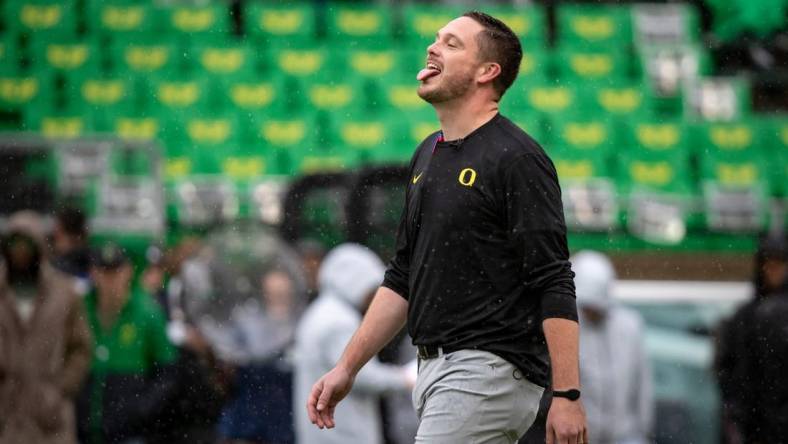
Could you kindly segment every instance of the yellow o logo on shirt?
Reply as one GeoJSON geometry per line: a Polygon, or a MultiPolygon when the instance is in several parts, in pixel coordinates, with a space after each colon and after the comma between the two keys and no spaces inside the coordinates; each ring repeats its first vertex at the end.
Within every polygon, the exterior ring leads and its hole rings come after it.
{"type": "Polygon", "coordinates": [[[475,181],[476,177],[476,171],[470,168],[464,168],[460,173],[458,179],[459,183],[463,185],[468,187],[472,186],[475,181]]]}

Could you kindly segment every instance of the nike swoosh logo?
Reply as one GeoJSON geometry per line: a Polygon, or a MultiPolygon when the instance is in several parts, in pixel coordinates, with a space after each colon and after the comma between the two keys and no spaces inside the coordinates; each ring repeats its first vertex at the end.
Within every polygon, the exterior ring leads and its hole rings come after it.
{"type": "Polygon", "coordinates": [[[412,182],[414,184],[416,184],[422,175],[424,173],[419,173],[418,175],[413,177],[412,182]]]}

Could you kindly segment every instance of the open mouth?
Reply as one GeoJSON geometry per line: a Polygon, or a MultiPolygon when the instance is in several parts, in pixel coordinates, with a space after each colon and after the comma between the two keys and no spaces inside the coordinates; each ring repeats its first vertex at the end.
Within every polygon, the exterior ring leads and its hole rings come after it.
{"type": "Polygon", "coordinates": [[[417,75],[417,80],[422,81],[422,82],[428,79],[428,78],[436,76],[441,73],[441,69],[436,63],[432,62],[428,62],[425,68],[419,71],[417,75]]]}

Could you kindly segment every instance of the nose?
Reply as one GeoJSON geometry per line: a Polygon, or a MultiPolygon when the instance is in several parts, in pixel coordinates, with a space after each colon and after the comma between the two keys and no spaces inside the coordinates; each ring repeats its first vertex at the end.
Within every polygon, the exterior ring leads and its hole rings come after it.
{"type": "Polygon", "coordinates": [[[427,55],[429,56],[433,56],[437,57],[438,53],[437,48],[438,42],[437,40],[431,44],[427,47],[427,55]]]}

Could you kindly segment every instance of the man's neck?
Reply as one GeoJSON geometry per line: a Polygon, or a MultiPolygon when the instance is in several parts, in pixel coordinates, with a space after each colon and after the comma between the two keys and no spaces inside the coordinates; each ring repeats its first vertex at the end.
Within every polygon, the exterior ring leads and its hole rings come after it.
{"type": "Polygon", "coordinates": [[[495,116],[498,112],[498,103],[493,101],[484,100],[486,101],[464,100],[462,103],[451,101],[434,105],[441,127],[444,139],[448,141],[462,139],[487,122],[495,116]]]}
{"type": "Polygon", "coordinates": [[[97,295],[99,318],[103,328],[107,329],[114,325],[118,315],[129,299],[129,291],[126,289],[123,295],[118,295],[102,294],[100,291],[97,295]]]}

